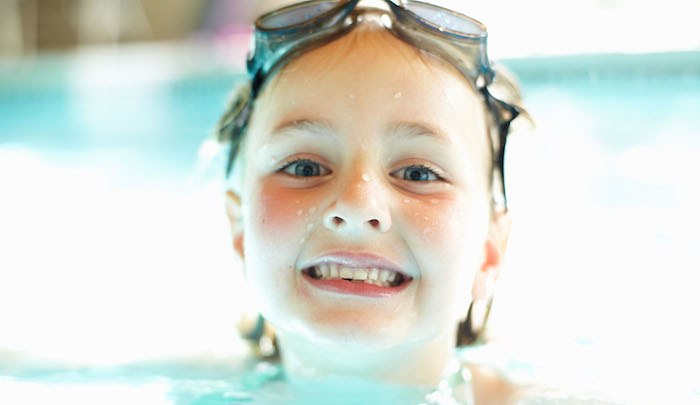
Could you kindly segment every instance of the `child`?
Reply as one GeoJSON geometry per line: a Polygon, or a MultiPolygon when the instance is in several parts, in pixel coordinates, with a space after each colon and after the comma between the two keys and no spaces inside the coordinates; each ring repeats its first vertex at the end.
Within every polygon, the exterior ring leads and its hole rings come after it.
{"type": "MultiPolygon", "coordinates": [[[[269,13],[257,20],[254,46],[248,61],[250,82],[240,90],[220,124],[219,138],[230,145],[231,190],[226,194],[235,250],[244,263],[246,277],[266,325],[274,328],[283,368],[288,379],[353,377],[400,384],[435,386],[440,382],[457,346],[474,340],[485,322],[508,237],[508,222],[503,177],[503,153],[511,122],[523,112],[517,87],[487,60],[485,27],[471,18],[436,6],[414,1],[374,1],[307,1],[269,13]]],[[[257,324],[257,333],[248,330],[249,337],[261,338],[262,325],[257,324]]]]}

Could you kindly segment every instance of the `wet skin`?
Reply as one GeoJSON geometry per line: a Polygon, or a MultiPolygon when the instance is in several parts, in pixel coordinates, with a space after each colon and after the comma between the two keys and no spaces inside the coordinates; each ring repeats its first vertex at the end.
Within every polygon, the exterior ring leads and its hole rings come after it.
{"type": "Polygon", "coordinates": [[[415,50],[385,32],[367,30],[352,34],[296,59],[268,84],[257,103],[238,167],[240,186],[232,199],[241,221],[233,235],[245,264],[247,277],[263,314],[277,328],[286,357],[320,370],[323,358],[332,353],[337,362],[327,367],[351,373],[395,359],[421,360],[428,370],[427,357],[439,364],[454,345],[454,326],[466,314],[476,275],[494,265],[489,238],[488,150],[483,102],[454,69],[415,50]],[[403,283],[385,290],[386,294],[366,294],[354,287],[343,290],[340,279],[338,288],[325,288],[308,269],[319,262],[337,262],[356,268],[385,264],[402,275],[403,283]],[[303,348],[305,342],[314,352],[303,348]]]}

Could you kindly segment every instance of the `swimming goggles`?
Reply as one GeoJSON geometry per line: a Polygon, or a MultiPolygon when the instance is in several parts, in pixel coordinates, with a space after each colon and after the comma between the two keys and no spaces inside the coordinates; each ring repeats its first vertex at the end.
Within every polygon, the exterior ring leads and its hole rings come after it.
{"type": "Polygon", "coordinates": [[[250,81],[247,87],[240,90],[231,107],[220,123],[218,139],[232,143],[227,169],[229,174],[238,148],[239,139],[245,130],[252,108],[252,104],[268,78],[300,55],[331,42],[347,33],[366,18],[376,16],[383,26],[405,42],[440,57],[455,67],[465,77],[472,88],[482,95],[495,121],[489,139],[492,146],[494,169],[500,175],[493,178],[498,181],[502,200],[498,202],[505,205],[504,161],[505,143],[512,121],[525,110],[520,104],[520,93],[517,85],[503,71],[492,64],[487,55],[487,30],[483,24],[467,16],[445,8],[418,1],[382,0],[366,1],[373,4],[371,8],[357,7],[361,0],[311,0],[291,5],[263,15],[256,21],[252,48],[248,55],[247,70],[250,81]]]}

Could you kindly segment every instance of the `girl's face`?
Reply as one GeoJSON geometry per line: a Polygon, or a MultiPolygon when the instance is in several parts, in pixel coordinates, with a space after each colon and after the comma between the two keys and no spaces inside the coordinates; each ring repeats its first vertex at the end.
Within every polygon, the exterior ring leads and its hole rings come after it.
{"type": "Polygon", "coordinates": [[[307,54],[286,67],[268,86],[257,102],[242,154],[241,180],[242,224],[236,233],[248,280],[264,316],[284,335],[300,337],[318,345],[337,345],[357,351],[374,351],[406,344],[420,344],[455,332],[455,324],[466,315],[476,274],[486,266],[490,211],[488,178],[491,174],[483,103],[460,75],[450,67],[419,52],[383,31],[361,30],[307,54]]]}

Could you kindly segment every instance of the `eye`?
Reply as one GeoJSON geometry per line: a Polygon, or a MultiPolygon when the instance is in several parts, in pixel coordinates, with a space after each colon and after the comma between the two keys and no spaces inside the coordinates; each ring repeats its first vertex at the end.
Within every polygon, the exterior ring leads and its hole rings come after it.
{"type": "Polygon", "coordinates": [[[315,161],[301,158],[288,163],[281,167],[278,171],[297,177],[317,177],[327,175],[330,171],[315,161]]]}
{"type": "Polygon", "coordinates": [[[443,180],[443,178],[430,168],[426,166],[422,165],[413,165],[401,169],[393,173],[398,177],[404,180],[414,182],[429,182],[443,180]]]}

